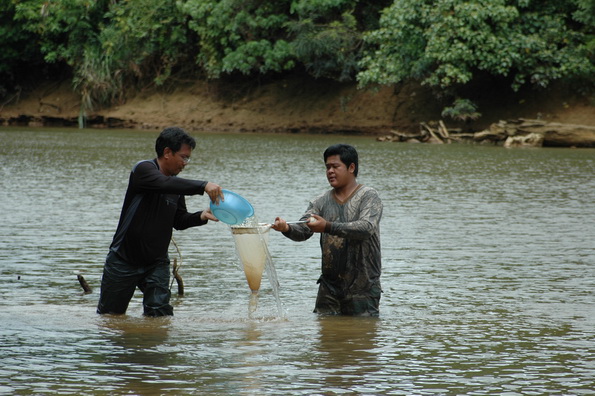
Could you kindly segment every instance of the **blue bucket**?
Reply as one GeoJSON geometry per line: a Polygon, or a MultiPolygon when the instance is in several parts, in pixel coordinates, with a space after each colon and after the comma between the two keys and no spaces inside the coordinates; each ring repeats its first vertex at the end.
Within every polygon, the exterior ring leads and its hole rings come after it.
{"type": "Polygon", "coordinates": [[[224,201],[220,201],[219,204],[210,203],[210,209],[217,219],[229,225],[236,225],[244,222],[248,218],[254,216],[254,210],[251,204],[243,197],[231,191],[223,189],[224,201]]]}

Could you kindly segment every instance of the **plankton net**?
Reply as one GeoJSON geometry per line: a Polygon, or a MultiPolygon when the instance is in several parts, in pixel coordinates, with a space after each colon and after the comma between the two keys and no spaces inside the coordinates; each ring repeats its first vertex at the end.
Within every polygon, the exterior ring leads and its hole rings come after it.
{"type": "Polygon", "coordinates": [[[257,293],[260,288],[263,273],[270,255],[268,248],[269,234],[270,226],[260,224],[257,226],[231,226],[231,231],[234,239],[236,250],[241,262],[249,287],[253,293],[257,293]]]}

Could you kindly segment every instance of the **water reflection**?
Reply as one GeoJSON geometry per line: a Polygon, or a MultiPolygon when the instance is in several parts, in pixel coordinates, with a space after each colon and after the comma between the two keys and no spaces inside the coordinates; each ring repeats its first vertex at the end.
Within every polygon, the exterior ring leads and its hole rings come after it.
{"type": "Polygon", "coordinates": [[[331,392],[342,390],[347,390],[359,393],[369,391],[369,376],[377,370],[377,329],[379,322],[379,318],[359,317],[321,316],[317,320],[319,327],[318,338],[315,342],[315,349],[320,353],[317,358],[321,363],[321,368],[326,391],[331,392]]]}
{"type": "Polygon", "coordinates": [[[168,375],[166,368],[175,363],[175,355],[161,352],[160,347],[167,344],[170,322],[169,318],[136,318],[124,316],[114,316],[108,315],[99,321],[99,329],[103,333],[107,352],[103,356],[105,365],[113,372],[114,380],[117,384],[118,393],[143,394],[162,394],[166,393],[168,385],[167,379],[168,375]]]}
{"type": "Polygon", "coordinates": [[[240,337],[235,347],[237,354],[235,365],[242,370],[238,370],[239,377],[239,383],[238,388],[243,390],[248,393],[258,393],[259,390],[264,388],[263,380],[266,376],[268,365],[263,359],[266,354],[266,342],[263,338],[263,330],[254,322],[249,322],[242,330],[243,337],[240,337]]]}

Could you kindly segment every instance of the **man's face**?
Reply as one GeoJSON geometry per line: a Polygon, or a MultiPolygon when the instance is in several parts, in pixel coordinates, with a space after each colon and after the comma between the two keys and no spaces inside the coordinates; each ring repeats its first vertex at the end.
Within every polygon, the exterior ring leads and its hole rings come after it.
{"type": "Polygon", "coordinates": [[[166,147],[164,151],[164,157],[165,161],[164,170],[166,175],[170,176],[174,176],[178,174],[182,171],[189,161],[192,153],[192,150],[190,146],[186,144],[182,144],[180,150],[174,153],[169,147],[166,147]]]}
{"type": "Polygon", "coordinates": [[[341,160],[339,155],[332,155],[327,158],[326,163],[326,175],[330,185],[335,189],[343,187],[350,183],[354,177],[353,173],[355,168],[355,164],[351,164],[348,168],[341,160]]]}

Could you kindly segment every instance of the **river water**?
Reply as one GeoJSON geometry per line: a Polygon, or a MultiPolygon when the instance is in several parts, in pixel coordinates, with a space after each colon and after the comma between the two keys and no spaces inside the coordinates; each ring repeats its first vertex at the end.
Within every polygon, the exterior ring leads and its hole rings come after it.
{"type": "MultiPolygon", "coordinates": [[[[268,280],[263,279],[256,309],[239,263],[229,227],[219,222],[173,234],[181,253],[185,295],[172,297],[176,315],[169,318],[143,318],[140,292],[135,295],[125,316],[99,316],[95,314],[103,262],[118,220],[129,172],[135,161],[153,158],[156,131],[0,128],[0,394],[114,394],[389,395],[493,394],[526,395],[551,394],[570,395],[593,394],[595,383],[595,149],[520,149],[467,145],[412,145],[376,142],[373,138],[322,135],[196,134],[198,145],[182,177],[211,180],[246,197],[253,205],[259,222],[271,222],[277,215],[297,221],[312,197],[328,188],[321,154],[330,143],[345,142],[355,145],[361,154],[359,182],[377,188],[384,203],[382,226],[383,290],[380,318],[319,317],[312,313],[316,294],[320,254],[317,237],[299,244],[271,231],[269,248],[279,281],[280,314],[268,280]],[[75,275],[83,274],[94,291],[84,295],[75,275]]],[[[190,211],[208,207],[206,195],[187,198],[190,211]]]]}

